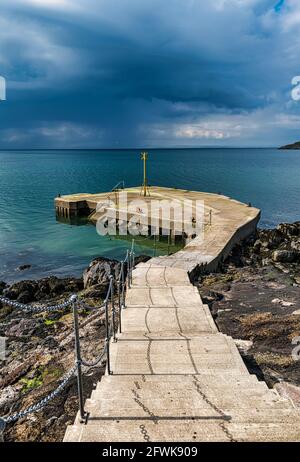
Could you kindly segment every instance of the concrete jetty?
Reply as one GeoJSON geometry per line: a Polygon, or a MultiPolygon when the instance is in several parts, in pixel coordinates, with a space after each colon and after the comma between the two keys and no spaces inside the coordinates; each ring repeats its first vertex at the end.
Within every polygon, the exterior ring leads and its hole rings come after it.
{"type": "MultiPolygon", "coordinates": [[[[122,312],[122,333],[117,334],[117,342],[111,341],[111,363],[112,375],[104,375],[84,405],[89,416],[86,424],[80,423],[78,415],[74,424],[67,429],[64,441],[101,442],[159,441],[164,442],[205,441],[300,441],[300,415],[291,402],[249,373],[232,338],[219,332],[207,306],[202,301],[198,291],[191,282],[198,272],[214,270],[235,244],[254,232],[259,216],[259,210],[220,195],[200,193],[204,198],[206,206],[213,209],[213,219],[205,234],[204,240],[196,238],[180,251],[168,257],[157,257],[138,265],[133,272],[133,282],[126,294],[126,308],[122,312]]],[[[178,190],[163,190],[173,196],[178,190]]],[[[185,192],[189,196],[195,193],[185,192]]]]}
{"type": "Polygon", "coordinates": [[[170,231],[171,235],[180,235],[180,230],[186,225],[184,215],[179,220],[173,208],[181,205],[183,209],[189,200],[191,204],[191,213],[196,214],[196,203],[203,202],[204,225],[213,226],[215,231],[219,228],[217,233],[224,232],[228,222],[234,221],[240,225],[245,225],[246,234],[252,231],[259,218],[259,210],[223,195],[210,193],[155,186],[148,189],[150,194],[145,197],[141,195],[141,187],[135,187],[96,194],[82,193],[60,196],[55,199],[55,205],[56,215],[64,220],[84,217],[94,223],[105,216],[107,218],[115,218],[117,222],[129,221],[134,216],[140,216],[144,223],[148,224],[149,230],[155,220],[161,234],[165,231],[170,231]],[[170,204],[171,211],[169,219],[163,218],[161,208],[165,202],[170,204]],[[126,201],[122,201],[122,194],[126,194],[126,201]],[[138,205],[142,202],[141,208],[138,205]]]}

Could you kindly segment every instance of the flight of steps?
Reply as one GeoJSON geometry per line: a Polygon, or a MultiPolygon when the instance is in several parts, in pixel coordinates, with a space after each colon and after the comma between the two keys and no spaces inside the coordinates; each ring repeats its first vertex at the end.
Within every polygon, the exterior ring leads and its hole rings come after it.
{"type": "Polygon", "coordinates": [[[190,282],[186,271],[174,268],[152,266],[151,261],[137,266],[133,273],[133,283],[126,296],[126,308],[122,313],[122,333],[118,335],[118,342],[111,342],[111,367],[113,374],[104,376],[84,405],[89,417],[86,425],[79,422],[78,415],[73,426],[68,427],[64,441],[101,441],[105,442],[152,441],[172,442],[197,441],[300,441],[300,414],[291,401],[282,397],[274,390],[268,388],[265,382],[259,382],[256,376],[250,375],[232,338],[219,332],[214,323],[207,306],[203,304],[197,290],[190,282]]]}

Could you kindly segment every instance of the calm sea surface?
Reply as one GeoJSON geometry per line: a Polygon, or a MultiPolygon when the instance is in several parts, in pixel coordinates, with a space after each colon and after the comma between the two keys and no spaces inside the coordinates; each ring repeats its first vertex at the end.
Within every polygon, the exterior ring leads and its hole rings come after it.
{"type": "MultiPolygon", "coordinates": [[[[74,226],[57,222],[55,218],[53,200],[57,195],[81,192],[95,193],[110,190],[119,180],[124,180],[126,186],[135,186],[141,183],[142,165],[140,159],[139,150],[101,151],[0,151],[0,279],[7,281],[47,276],[51,274],[60,275],[78,275],[94,256],[103,256],[121,258],[129,245],[126,241],[100,237],[92,225],[74,226]],[[32,269],[21,272],[16,269],[21,264],[32,264],[32,269]]],[[[289,222],[300,220],[300,151],[281,151],[274,149],[183,149],[179,150],[149,150],[148,170],[150,184],[213,192],[220,192],[245,202],[249,202],[262,209],[261,227],[271,227],[281,222],[289,222]]],[[[151,246],[141,243],[138,250],[144,253],[152,254],[153,250],[151,246]]]]}

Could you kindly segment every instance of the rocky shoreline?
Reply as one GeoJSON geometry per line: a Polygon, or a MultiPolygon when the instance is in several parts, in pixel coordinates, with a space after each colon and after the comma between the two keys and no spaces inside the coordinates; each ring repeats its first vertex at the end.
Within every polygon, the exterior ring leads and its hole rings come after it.
{"type": "MultiPolygon", "coordinates": [[[[220,330],[234,338],[250,371],[272,386],[279,383],[287,389],[287,383],[300,387],[299,363],[292,358],[293,340],[300,335],[300,222],[292,224],[282,224],[272,230],[260,230],[246,242],[235,247],[218,272],[201,276],[196,283],[204,302],[208,304],[220,330]]],[[[26,408],[39,400],[57,387],[60,378],[74,363],[72,312],[67,310],[50,313],[29,314],[0,305],[0,335],[7,338],[7,360],[0,362],[0,415],[9,414],[26,408]]],[[[35,281],[21,281],[9,286],[0,281],[0,294],[23,303],[54,303],[63,301],[74,292],[90,306],[99,306],[105,297],[111,272],[119,274],[120,262],[103,258],[97,258],[91,262],[81,278],[62,278],[51,277],[35,281]]],[[[41,411],[8,426],[5,432],[5,441],[62,441],[67,425],[72,424],[78,409],[76,379],[73,378],[63,392],[41,411]]],[[[97,315],[97,311],[83,310],[80,317],[82,349],[85,359],[92,360],[103,348],[105,335],[104,316],[97,315]]],[[[92,390],[106,368],[104,362],[101,367],[89,368],[84,378],[85,397],[89,397],[92,390]]],[[[137,262],[144,261],[150,257],[140,257],[137,262]]]]}
{"type": "MultiPolygon", "coordinates": [[[[280,224],[276,229],[268,230],[258,230],[256,235],[241,245],[235,247],[230,255],[217,273],[202,276],[197,283],[199,290],[204,302],[208,304],[220,331],[231,336],[235,339],[247,366],[251,373],[257,374],[260,379],[265,380],[272,388],[275,384],[288,382],[300,387],[300,372],[299,363],[292,358],[292,351],[298,343],[292,344],[293,340],[300,336],[300,222],[292,224],[280,224]]],[[[300,402],[300,394],[297,390],[298,397],[300,402]]]]}
{"type": "Polygon", "coordinates": [[[300,148],[300,143],[299,141],[291,144],[290,144],[279,147],[280,150],[299,150],[300,148]]]}
{"type": "MultiPolygon", "coordinates": [[[[73,317],[70,308],[66,310],[33,314],[4,306],[0,305],[0,336],[6,337],[6,361],[0,361],[0,416],[11,414],[25,409],[39,401],[58,386],[59,380],[74,364],[73,317]]],[[[101,305],[106,295],[109,283],[109,276],[113,273],[118,276],[120,269],[120,262],[100,257],[92,261],[81,278],[64,278],[50,277],[39,280],[30,280],[18,282],[9,286],[0,281],[0,294],[21,303],[48,304],[55,304],[63,302],[73,293],[77,293],[80,299],[93,308],[101,305]]],[[[77,388],[77,379],[73,378],[62,392],[41,411],[19,420],[14,424],[8,426],[4,433],[5,441],[62,441],[67,425],[72,424],[78,409],[77,388]]],[[[82,351],[86,360],[91,361],[103,350],[105,335],[105,325],[104,314],[99,315],[97,310],[80,310],[80,330],[82,351]]],[[[89,368],[84,375],[84,388],[85,398],[89,397],[95,385],[105,371],[105,360],[100,367],[89,368]]],[[[141,257],[136,261],[145,261],[149,257],[141,257]]]]}

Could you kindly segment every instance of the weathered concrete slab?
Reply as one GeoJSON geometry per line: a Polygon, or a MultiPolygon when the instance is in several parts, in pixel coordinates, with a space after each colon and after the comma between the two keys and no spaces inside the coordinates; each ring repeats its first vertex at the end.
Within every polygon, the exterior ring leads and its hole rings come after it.
{"type": "Polygon", "coordinates": [[[177,286],[190,285],[190,281],[186,271],[176,268],[175,269],[161,266],[154,267],[149,265],[145,266],[138,265],[138,266],[133,272],[133,287],[137,286],[140,287],[157,287],[164,286],[169,287],[177,286]]]}
{"type": "Polygon", "coordinates": [[[139,375],[125,375],[121,376],[109,375],[104,375],[101,380],[97,385],[96,389],[99,389],[107,385],[107,387],[114,386],[117,384],[121,384],[122,388],[128,388],[131,390],[133,387],[151,384],[155,387],[157,386],[157,382],[163,386],[167,385],[171,388],[183,387],[184,388],[194,387],[194,383],[195,379],[199,382],[200,386],[214,388],[214,387],[239,386],[244,386],[251,389],[251,385],[262,387],[268,389],[266,383],[258,380],[256,376],[257,375],[249,374],[248,371],[237,376],[234,372],[230,372],[227,374],[218,373],[208,374],[202,374],[170,375],[166,376],[160,375],[147,375],[143,376],[139,375]]]}
{"type": "Polygon", "coordinates": [[[200,418],[199,419],[173,420],[151,421],[150,419],[128,420],[122,420],[120,419],[111,421],[103,420],[99,420],[97,424],[79,427],[69,430],[66,435],[65,441],[98,442],[102,441],[123,442],[135,441],[146,442],[158,441],[165,442],[176,442],[180,441],[185,442],[195,441],[210,442],[232,442],[237,441],[250,442],[255,441],[259,442],[270,441],[270,442],[299,441],[299,432],[295,424],[268,423],[264,424],[229,423],[225,423],[219,419],[213,423],[210,419],[200,418]]]}
{"type": "Polygon", "coordinates": [[[193,307],[184,309],[175,307],[158,307],[156,306],[147,308],[143,307],[131,308],[126,308],[126,314],[122,312],[122,321],[124,332],[140,332],[144,333],[159,332],[178,332],[187,333],[196,331],[201,332],[216,332],[217,328],[211,321],[204,310],[193,307]]]}
{"type": "Polygon", "coordinates": [[[127,292],[126,299],[126,307],[142,306],[147,307],[156,305],[161,307],[166,306],[172,307],[173,306],[179,306],[183,304],[190,307],[195,306],[202,306],[201,298],[197,289],[191,285],[187,286],[159,287],[133,287],[127,292]]]}

